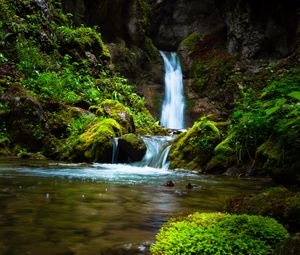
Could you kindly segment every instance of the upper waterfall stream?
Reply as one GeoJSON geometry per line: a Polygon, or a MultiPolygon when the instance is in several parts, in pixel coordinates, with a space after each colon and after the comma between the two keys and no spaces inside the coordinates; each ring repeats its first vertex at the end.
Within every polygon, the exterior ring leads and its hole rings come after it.
{"type": "Polygon", "coordinates": [[[162,108],[161,123],[164,127],[174,129],[184,129],[184,110],[185,106],[183,92],[183,77],[180,62],[176,52],[165,52],[161,51],[160,53],[162,57],[164,62],[165,74],[165,95],[162,108]]]}

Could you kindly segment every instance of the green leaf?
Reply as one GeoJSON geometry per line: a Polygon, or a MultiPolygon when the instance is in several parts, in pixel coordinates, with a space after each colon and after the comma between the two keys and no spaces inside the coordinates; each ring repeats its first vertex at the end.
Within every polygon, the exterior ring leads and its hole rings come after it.
{"type": "Polygon", "coordinates": [[[300,91],[294,91],[292,92],[287,95],[298,100],[300,100],[300,91]]]}
{"type": "Polygon", "coordinates": [[[266,116],[267,114],[268,116],[276,112],[280,109],[280,106],[275,106],[271,108],[270,108],[265,111],[266,112],[266,116]]]}

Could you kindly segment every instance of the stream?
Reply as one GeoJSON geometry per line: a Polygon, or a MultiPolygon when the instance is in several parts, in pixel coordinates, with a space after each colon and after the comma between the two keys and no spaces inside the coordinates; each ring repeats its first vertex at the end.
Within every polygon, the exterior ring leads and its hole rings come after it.
{"type": "Polygon", "coordinates": [[[21,254],[40,255],[65,255],[72,254],[76,255],[123,254],[146,254],[146,247],[153,241],[158,230],[168,217],[198,211],[218,211],[222,209],[225,200],[235,195],[257,192],[263,187],[268,186],[270,180],[238,179],[222,176],[197,175],[185,172],[176,172],[166,169],[116,164],[71,164],[47,161],[10,159],[0,159],[0,255],[17,255],[21,254]],[[171,180],[175,183],[175,187],[165,187],[164,182],[171,180]],[[191,189],[185,188],[188,183],[198,185],[191,189]]]}
{"type": "MultiPolygon", "coordinates": [[[[142,161],[131,164],[118,164],[117,160],[118,148],[118,138],[113,139],[113,147],[112,164],[75,164],[42,160],[0,159],[0,255],[128,255],[149,254],[148,250],[162,224],[171,216],[184,215],[196,211],[206,212],[222,210],[226,200],[235,195],[254,193],[271,184],[269,179],[239,179],[223,176],[198,175],[191,172],[178,172],[168,169],[167,157],[171,147],[170,143],[175,137],[155,137],[147,136],[142,138],[147,146],[147,151],[142,161]],[[163,184],[171,180],[175,187],[168,187],[163,184]]],[[[165,65],[165,82],[166,87],[161,122],[165,127],[179,129],[184,128],[184,104],[182,74],[179,60],[176,53],[161,52],[165,65]]]]}

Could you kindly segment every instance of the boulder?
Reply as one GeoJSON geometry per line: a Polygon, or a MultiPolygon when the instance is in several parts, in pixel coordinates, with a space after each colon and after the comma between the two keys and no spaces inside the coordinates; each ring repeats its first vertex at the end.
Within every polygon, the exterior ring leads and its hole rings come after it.
{"type": "Polygon", "coordinates": [[[103,109],[105,115],[117,121],[124,129],[125,133],[133,133],[135,132],[135,128],[134,121],[132,116],[126,109],[124,105],[123,105],[119,102],[115,100],[104,100],[106,101],[102,102],[101,106],[103,109]]]}
{"type": "Polygon", "coordinates": [[[122,134],[122,127],[113,119],[106,119],[96,123],[92,126],[85,132],[79,136],[78,140],[74,142],[74,144],[70,146],[70,151],[65,153],[64,157],[65,159],[72,160],[78,162],[92,162],[107,163],[111,163],[112,159],[113,147],[113,138],[122,134]]]}
{"type": "Polygon", "coordinates": [[[118,147],[118,154],[117,161],[121,163],[124,163],[137,162],[142,160],[147,150],[147,148],[143,140],[139,137],[133,134],[127,134],[119,138],[118,147]]]}
{"type": "Polygon", "coordinates": [[[178,136],[172,145],[169,158],[170,162],[170,168],[174,169],[178,168],[191,169],[197,169],[204,170],[205,165],[212,156],[214,147],[219,143],[221,139],[221,135],[219,130],[216,126],[215,123],[205,118],[201,118],[198,122],[195,123],[191,129],[186,132],[179,135],[178,136]]]}

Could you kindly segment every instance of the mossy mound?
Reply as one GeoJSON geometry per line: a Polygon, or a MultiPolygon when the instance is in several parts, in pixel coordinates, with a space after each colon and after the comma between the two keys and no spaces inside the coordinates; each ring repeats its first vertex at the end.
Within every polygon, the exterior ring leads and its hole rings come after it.
{"type": "Polygon", "coordinates": [[[228,136],[220,143],[215,147],[213,156],[208,163],[206,167],[206,172],[208,173],[217,171],[218,172],[222,172],[224,171],[233,164],[237,161],[236,153],[236,149],[234,137],[233,133],[228,136]]]}
{"type": "Polygon", "coordinates": [[[268,173],[277,183],[286,184],[295,184],[300,183],[300,174],[299,170],[300,166],[300,160],[298,156],[299,148],[300,144],[295,147],[290,147],[286,145],[283,141],[277,139],[272,135],[267,141],[257,148],[256,153],[256,167],[258,171],[262,171],[268,173]]]}
{"type": "Polygon", "coordinates": [[[202,170],[212,155],[213,150],[215,146],[220,142],[221,136],[220,132],[215,123],[203,117],[200,121],[196,122],[193,126],[188,132],[180,134],[176,139],[172,146],[169,158],[170,160],[170,168],[182,168],[189,169],[202,168],[202,170]]]}
{"type": "Polygon", "coordinates": [[[118,159],[117,157],[118,162],[123,163],[127,163],[141,161],[145,154],[147,149],[146,145],[140,137],[133,134],[126,134],[119,138],[118,147],[119,152],[118,153],[118,159]]]}
{"type": "Polygon", "coordinates": [[[99,121],[93,125],[85,132],[78,137],[78,140],[73,141],[72,147],[70,151],[66,154],[67,159],[79,162],[93,162],[110,163],[112,162],[113,142],[113,138],[122,135],[122,128],[119,123],[112,119],[105,119],[100,121],[99,121]]]}
{"type": "Polygon", "coordinates": [[[151,248],[152,255],[176,255],[180,254],[184,255],[201,254],[211,255],[220,254],[226,254],[230,255],[243,254],[255,255],[259,254],[264,255],[271,254],[278,244],[288,237],[288,233],[284,227],[275,220],[271,218],[259,216],[239,215],[234,215],[215,213],[195,213],[184,218],[172,219],[163,226],[156,237],[156,243],[151,248]]]}
{"type": "Polygon", "coordinates": [[[293,232],[300,231],[300,193],[294,193],[290,191],[283,187],[277,187],[268,189],[256,195],[247,196],[243,196],[229,200],[225,210],[231,213],[250,214],[269,216],[273,217],[286,226],[289,230],[293,232]]]}
{"type": "MultiPolygon", "coordinates": [[[[103,110],[103,113],[108,117],[114,119],[123,127],[125,132],[131,133],[135,132],[135,127],[132,115],[127,111],[124,105],[117,101],[108,99],[101,103],[101,106],[103,110]]],[[[97,113],[101,113],[101,109],[99,109],[97,113]]]]}

